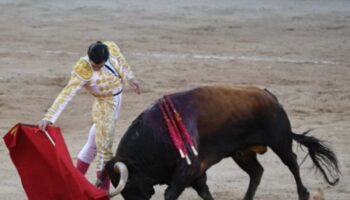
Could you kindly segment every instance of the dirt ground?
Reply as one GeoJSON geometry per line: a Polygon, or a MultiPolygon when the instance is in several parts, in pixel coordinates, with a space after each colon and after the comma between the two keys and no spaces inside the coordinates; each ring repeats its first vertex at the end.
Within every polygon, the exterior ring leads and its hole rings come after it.
{"type": "MultiPolygon", "coordinates": [[[[124,93],[123,105],[115,139],[115,148],[124,132],[134,118],[162,95],[203,85],[255,85],[268,88],[277,96],[289,115],[294,132],[300,133],[313,128],[312,135],[326,141],[335,151],[339,159],[342,175],[339,185],[330,188],[320,175],[312,172],[310,158],[301,167],[301,174],[304,182],[311,192],[321,189],[327,200],[350,200],[350,159],[348,155],[350,145],[350,0],[291,0],[287,1],[267,0],[203,0],[199,1],[179,0],[175,1],[157,0],[140,1],[136,0],[120,1],[88,1],[0,0],[0,132],[2,137],[16,122],[36,123],[43,115],[67,81],[73,64],[85,53],[88,45],[97,40],[113,40],[118,43],[142,85],[143,94],[139,96],[130,91],[124,93]]],[[[87,138],[88,129],[91,123],[90,110],[93,98],[86,91],[82,91],[74,99],[61,116],[57,123],[62,129],[68,147],[74,161],[78,152],[87,138]]],[[[266,170],[256,195],[256,200],[274,200],[297,199],[296,187],[292,175],[273,152],[269,151],[259,159],[266,170]]],[[[208,184],[215,198],[221,200],[243,198],[248,182],[248,177],[232,160],[226,159],[208,171],[208,184]]],[[[9,156],[2,140],[0,146],[0,199],[9,200],[26,199],[18,174],[9,156]]],[[[187,189],[179,199],[199,199],[192,189],[187,189]]],[[[163,199],[164,186],[156,186],[156,193],[152,199],[163,199]]],[[[296,149],[300,163],[306,153],[296,149]]],[[[92,167],[88,174],[89,180],[94,181],[94,171],[92,167]]]]}

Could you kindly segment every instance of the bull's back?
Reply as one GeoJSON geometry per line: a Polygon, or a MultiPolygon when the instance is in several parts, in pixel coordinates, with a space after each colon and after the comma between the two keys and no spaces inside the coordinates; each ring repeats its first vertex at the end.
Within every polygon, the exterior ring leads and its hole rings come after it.
{"type": "Polygon", "coordinates": [[[236,87],[214,86],[208,86],[195,89],[192,92],[192,96],[197,114],[197,127],[200,134],[205,135],[216,133],[220,129],[227,124],[234,122],[247,121],[256,119],[256,117],[263,114],[267,115],[274,112],[275,110],[281,108],[275,97],[270,93],[262,89],[255,87],[236,87]]]}

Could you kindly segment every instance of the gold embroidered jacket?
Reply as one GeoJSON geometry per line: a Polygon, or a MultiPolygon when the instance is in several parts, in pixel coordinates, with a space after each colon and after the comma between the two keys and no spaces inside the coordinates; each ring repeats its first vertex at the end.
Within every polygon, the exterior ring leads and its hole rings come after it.
{"type": "Polygon", "coordinates": [[[126,61],[119,48],[114,42],[110,41],[102,42],[107,45],[110,52],[110,56],[104,67],[103,67],[98,71],[93,70],[89,60],[88,56],[83,57],[74,65],[69,82],[60,93],[52,105],[48,110],[43,119],[54,123],[70,101],[71,101],[75,94],[84,86],[91,94],[97,98],[107,98],[120,93],[123,88],[123,84],[128,80],[130,80],[134,78],[133,72],[131,70],[129,65],[126,61]]]}

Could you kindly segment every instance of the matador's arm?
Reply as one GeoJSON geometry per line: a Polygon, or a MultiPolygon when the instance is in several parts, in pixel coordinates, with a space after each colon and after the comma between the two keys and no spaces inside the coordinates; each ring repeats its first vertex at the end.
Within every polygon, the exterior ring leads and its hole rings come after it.
{"type": "Polygon", "coordinates": [[[90,66],[87,62],[86,60],[79,60],[73,68],[73,70],[70,79],[68,83],[63,89],[57,97],[52,105],[48,110],[43,119],[52,122],[50,123],[55,123],[58,118],[62,112],[78,91],[91,79],[92,75],[92,70],[90,66]]]}

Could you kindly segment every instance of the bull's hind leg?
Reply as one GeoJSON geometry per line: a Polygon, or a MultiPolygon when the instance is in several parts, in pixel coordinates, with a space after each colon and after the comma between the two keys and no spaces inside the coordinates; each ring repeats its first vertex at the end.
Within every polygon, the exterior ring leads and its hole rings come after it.
{"type": "Polygon", "coordinates": [[[209,188],[206,182],[207,180],[207,176],[205,172],[204,174],[197,179],[192,183],[192,186],[196,191],[201,198],[205,200],[214,200],[214,199],[211,194],[209,190],[209,188]]]}
{"type": "Polygon", "coordinates": [[[250,179],[249,185],[247,191],[245,195],[244,200],[253,200],[257,189],[262,177],[264,169],[263,168],[258,161],[255,152],[248,149],[249,150],[240,151],[234,154],[232,157],[239,166],[249,175],[250,179]]]}
{"type": "Polygon", "coordinates": [[[293,175],[296,182],[299,199],[300,200],[308,200],[310,195],[309,194],[308,190],[306,188],[303,184],[300,176],[299,167],[297,162],[297,158],[296,154],[294,154],[292,150],[292,146],[291,142],[287,144],[285,143],[278,146],[271,146],[272,150],[278,155],[284,164],[288,166],[289,169],[293,175]]]}

